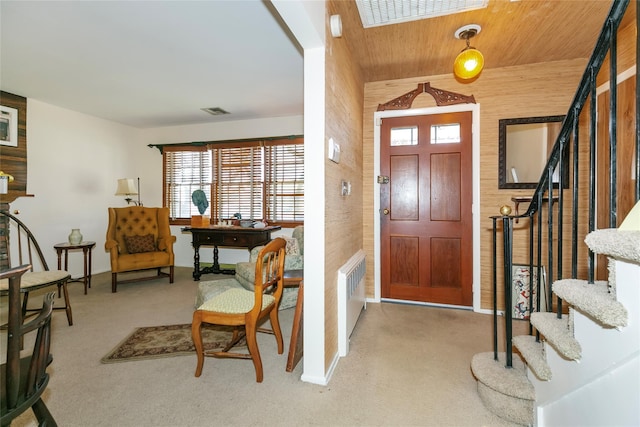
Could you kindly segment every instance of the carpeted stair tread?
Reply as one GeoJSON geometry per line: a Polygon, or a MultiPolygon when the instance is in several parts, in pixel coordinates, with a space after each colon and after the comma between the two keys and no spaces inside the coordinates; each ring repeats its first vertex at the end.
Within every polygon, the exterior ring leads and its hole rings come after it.
{"type": "Polygon", "coordinates": [[[520,336],[515,336],[512,340],[513,344],[518,350],[533,373],[541,380],[546,381],[551,380],[552,376],[552,371],[547,363],[544,351],[544,343],[536,341],[536,337],[531,335],[522,335],[520,336]]]}
{"type": "Polygon", "coordinates": [[[522,399],[535,400],[535,391],[526,374],[526,367],[516,354],[513,358],[512,368],[505,367],[506,355],[503,353],[498,353],[499,361],[494,360],[494,352],[477,353],[473,356],[471,364],[472,371],[477,380],[500,393],[522,399]]]}
{"type": "Polygon", "coordinates": [[[568,323],[570,318],[564,314],[561,319],[558,319],[555,313],[539,312],[531,314],[531,324],[545,337],[546,341],[556,349],[558,353],[571,360],[579,360],[581,357],[581,347],[578,341],[574,338],[572,329],[568,323]]]}
{"type": "Polygon", "coordinates": [[[636,263],[640,263],[640,231],[631,230],[605,229],[601,229],[590,232],[585,238],[585,242],[594,253],[607,255],[613,257],[631,261],[636,263]]]}
{"type": "Polygon", "coordinates": [[[477,380],[478,395],[487,409],[502,418],[521,425],[533,425],[534,417],[535,389],[527,377],[525,366],[516,354],[513,360],[513,368],[505,368],[505,353],[498,353],[499,361],[494,360],[494,352],[474,354],[471,365],[472,371],[477,380]]]}
{"type": "Polygon", "coordinates": [[[522,399],[502,394],[498,392],[478,381],[477,386],[478,395],[486,409],[499,417],[516,424],[526,426],[530,426],[534,425],[534,400],[522,399]]]}
{"type": "Polygon", "coordinates": [[[600,281],[590,284],[585,280],[571,279],[566,279],[553,282],[553,290],[556,295],[580,311],[592,317],[606,326],[615,327],[623,327],[627,325],[628,314],[626,309],[615,297],[609,290],[607,282],[600,281]]]}

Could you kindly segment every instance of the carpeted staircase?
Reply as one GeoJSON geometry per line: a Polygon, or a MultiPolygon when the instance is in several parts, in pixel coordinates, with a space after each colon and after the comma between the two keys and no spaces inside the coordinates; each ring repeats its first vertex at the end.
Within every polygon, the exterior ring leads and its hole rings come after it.
{"type": "Polygon", "coordinates": [[[478,392],[486,407],[500,417],[521,425],[640,425],[640,325],[640,230],[607,229],[591,232],[584,241],[594,253],[607,255],[609,260],[609,281],[590,284],[583,280],[571,279],[555,281],[552,286],[553,292],[569,306],[568,314],[558,319],[555,313],[532,313],[531,323],[542,337],[538,343],[535,336],[516,336],[512,341],[521,358],[514,352],[513,368],[506,368],[504,354],[495,362],[493,352],[476,354],[470,366],[478,382],[478,392]]]}

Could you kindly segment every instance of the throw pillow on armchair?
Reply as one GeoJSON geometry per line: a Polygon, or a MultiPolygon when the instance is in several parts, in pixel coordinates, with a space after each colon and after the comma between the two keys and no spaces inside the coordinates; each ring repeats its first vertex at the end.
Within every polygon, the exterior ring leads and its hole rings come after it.
{"type": "MultiPolygon", "coordinates": [[[[294,270],[302,270],[304,265],[304,257],[303,253],[304,243],[304,226],[298,226],[293,230],[292,237],[278,236],[287,240],[287,250],[285,258],[285,271],[294,270]]],[[[250,260],[247,262],[240,262],[236,264],[236,270],[235,279],[246,289],[253,290],[255,279],[255,264],[257,256],[263,246],[252,248],[250,255],[250,260]]],[[[280,310],[295,307],[297,301],[298,287],[285,287],[280,306],[280,310]]]]}

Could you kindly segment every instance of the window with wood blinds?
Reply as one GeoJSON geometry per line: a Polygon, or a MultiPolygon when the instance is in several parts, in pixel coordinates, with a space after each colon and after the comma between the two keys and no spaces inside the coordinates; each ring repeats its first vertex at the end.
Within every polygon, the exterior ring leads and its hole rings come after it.
{"type": "Polygon", "coordinates": [[[164,173],[164,205],[170,208],[171,224],[188,224],[192,215],[201,214],[190,198],[193,191],[200,189],[205,192],[209,205],[204,215],[210,215],[214,223],[220,220],[231,219],[238,212],[243,219],[266,219],[270,224],[293,225],[304,222],[304,150],[303,137],[260,140],[220,142],[191,146],[187,144],[163,145],[164,173]]]}
{"type": "Polygon", "coordinates": [[[245,146],[234,148],[215,148],[211,150],[213,157],[213,204],[216,214],[215,218],[228,219],[233,218],[235,214],[239,213],[243,219],[260,219],[264,218],[263,211],[264,165],[263,147],[257,146],[245,146]]]}
{"type": "Polygon", "coordinates": [[[304,146],[273,142],[265,144],[265,165],[266,185],[265,189],[266,203],[266,216],[278,222],[303,222],[304,214],[304,146]]]}
{"type": "MultiPolygon", "coordinates": [[[[192,215],[200,215],[199,209],[192,203],[192,193],[196,190],[203,190],[210,204],[211,201],[212,175],[212,153],[205,147],[165,147],[163,151],[164,169],[163,206],[170,208],[170,220],[185,219],[190,219],[192,215]]],[[[211,215],[211,205],[209,205],[204,215],[211,215]]]]}

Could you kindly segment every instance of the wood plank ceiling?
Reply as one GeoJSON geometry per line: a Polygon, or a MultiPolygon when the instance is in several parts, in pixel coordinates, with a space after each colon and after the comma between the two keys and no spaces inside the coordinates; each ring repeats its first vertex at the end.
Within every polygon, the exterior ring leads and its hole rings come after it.
{"type": "MultiPolygon", "coordinates": [[[[341,15],[343,25],[343,34],[356,60],[360,64],[365,82],[445,74],[451,73],[454,59],[465,46],[465,42],[454,37],[455,31],[463,25],[477,24],[482,27],[481,32],[471,40],[471,45],[479,49],[485,57],[485,69],[589,57],[611,6],[611,1],[525,0],[519,1],[489,0],[487,8],[450,15],[398,24],[375,27],[364,29],[359,14],[355,1],[334,1],[333,5],[337,14],[341,15]]],[[[633,22],[635,14],[635,2],[631,1],[622,27],[633,22]]]]}

